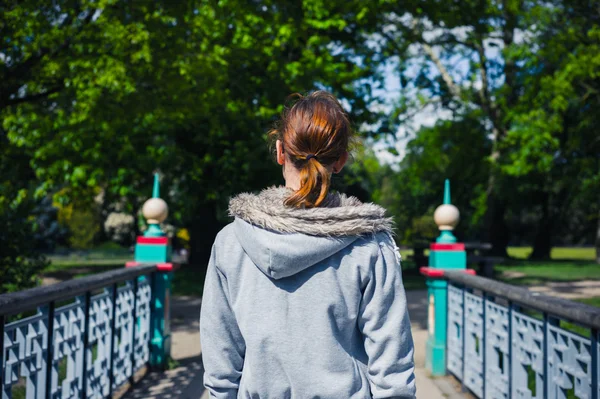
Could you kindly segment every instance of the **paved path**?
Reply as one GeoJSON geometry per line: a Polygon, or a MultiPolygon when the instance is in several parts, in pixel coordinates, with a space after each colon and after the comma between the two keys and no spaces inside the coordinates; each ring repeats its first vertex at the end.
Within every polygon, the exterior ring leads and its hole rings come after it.
{"type": "MultiPolygon", "coordinates": [[[[172,398],[193,399],[208,399],[208,394],[202,384],[202,368],[199,332],[199,320],[200,299],[193,297],[175,297],[172,303],[172,329],[173,339],[172,356],[179,363],[178,367],[163,373],[150,373],[127,394],[124,398],[149,399],[168,399],[172,398]]],[[[425,290],[407,291],[407,296],[413,336],[415,344],[415,358],[418,399],[465,398],[456,389],[452,379],[446,378],[432,380],[425,369],[425,345],[427,337],[427,295],[425,290]],[[439,387],[443,388],[443,393],[439,387]]],[[[594,296],[600,296],[600,281],[580,281],[578,282],[566,282],[548,283],[542,286],[533,286],[527,288],[547,294],[570,299],[594,296]]]]}
{"type": "Polygon", "coordinates": [[[556,296],[567,299],[572,300],[584,298],[596,297],[600,296],[600,281],[596,280],[581,280],[583,281],[560,282],[549,282],[543,285],[529,286],[529,290],[536,291],[548,295],[556,296]]]}
{"type": "MultiPolygon", "coordinates": [[[[194,399],[208,399],[208,394],[202,384],[202,373],[201,352],[199,334],[199,321],[200,299],[191,297],[175,297],[172,303],[172,357],[178,362],[179,366],[164,373],[150,373],[129,392],[124,397],[130,399],[164,399],[171,398],[194,399]]],[[[426,327],[427,311],[427,300],[426,291],[407,291],[413,335],[415,342],[415,354],[417,386],[419,399],[440,399],[446,397],[428,377],[424,368],[425,358],[425,343],[427,335],[426,327]]]]}

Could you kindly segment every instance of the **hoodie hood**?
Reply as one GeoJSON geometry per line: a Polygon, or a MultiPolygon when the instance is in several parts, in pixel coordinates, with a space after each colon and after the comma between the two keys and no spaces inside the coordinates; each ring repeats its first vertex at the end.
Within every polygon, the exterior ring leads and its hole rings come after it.
{"type": "Polygon", "coordinates": [[[284,201],[293,190],[282,187],[271,187],[258,194],[243,193],[235,197],[229,203],[229,214],[235,217],[234,228],[236,236],[246,253],[260,270],[271,278],[278,279],[294,275],[335,254],[351,244],[362,235],[373,234],[381,232],[392,234],[392,219],[385,216],[385,209],[372,203],[363,203],[354,197],[348,197],[342,194],[330,193],[320,207],[304,209],[285,206],[284,201]]]}

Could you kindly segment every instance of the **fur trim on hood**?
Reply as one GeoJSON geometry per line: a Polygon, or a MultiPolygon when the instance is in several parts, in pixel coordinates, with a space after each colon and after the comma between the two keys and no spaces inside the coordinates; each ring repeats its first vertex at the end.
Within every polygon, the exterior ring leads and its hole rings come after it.
{"type": "Polygon", "coordinates": [[[285,206],[284,201],[293,190],[283,187],[272,187],[264,190],[258,194],[242,193],[231,199],[229,206],[229,214],[257,226],[282,233],[301,233],[316,236],[328,236],[332,237],[371,234],[382,232],[393,233],[393,222],[391,217],[386,217],[384,207],[371,203],[363,203],[356,198],[337,193],[329,193],[320,207],[303,209],[285,206]]]}

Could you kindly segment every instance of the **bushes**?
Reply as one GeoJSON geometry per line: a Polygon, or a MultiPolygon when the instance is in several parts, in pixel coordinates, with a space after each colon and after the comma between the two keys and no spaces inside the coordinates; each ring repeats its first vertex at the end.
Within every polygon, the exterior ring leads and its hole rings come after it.
{"type": "Polygon", "coordinates": [[[36,237],[37,227],[34,220],[28,218],[22,209],[0,212],[0,294],[33,287],[37,285],[39,274],[49,263],[38,249],[40,245],[36,237]]]}

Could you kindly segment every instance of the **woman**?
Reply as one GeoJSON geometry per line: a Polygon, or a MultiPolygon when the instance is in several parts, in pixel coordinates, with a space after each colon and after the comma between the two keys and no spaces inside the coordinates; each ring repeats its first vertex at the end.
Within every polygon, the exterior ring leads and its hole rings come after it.
{"type": "Polygon", "coordinates": [[[266,189],[257,195],[241,194],[230,201],[229,212],[236,219],[219,233],[213,246],[204,289],[200,325],[203,360],[205,368],[204,383],[213,398],[321,399],[411,398],[415,396],[413,344],[397,249],[392,238],[392,223],[380,206],[362,203],[355,198],[329,192],[331,173],[339,173],[347,160],[351,129],[347,115],[335,97],[322,90],[301,98],[284,113],[279,125],[270,133],[276,140],[276,159],[283,168],[285,187],[266,189]]]}

